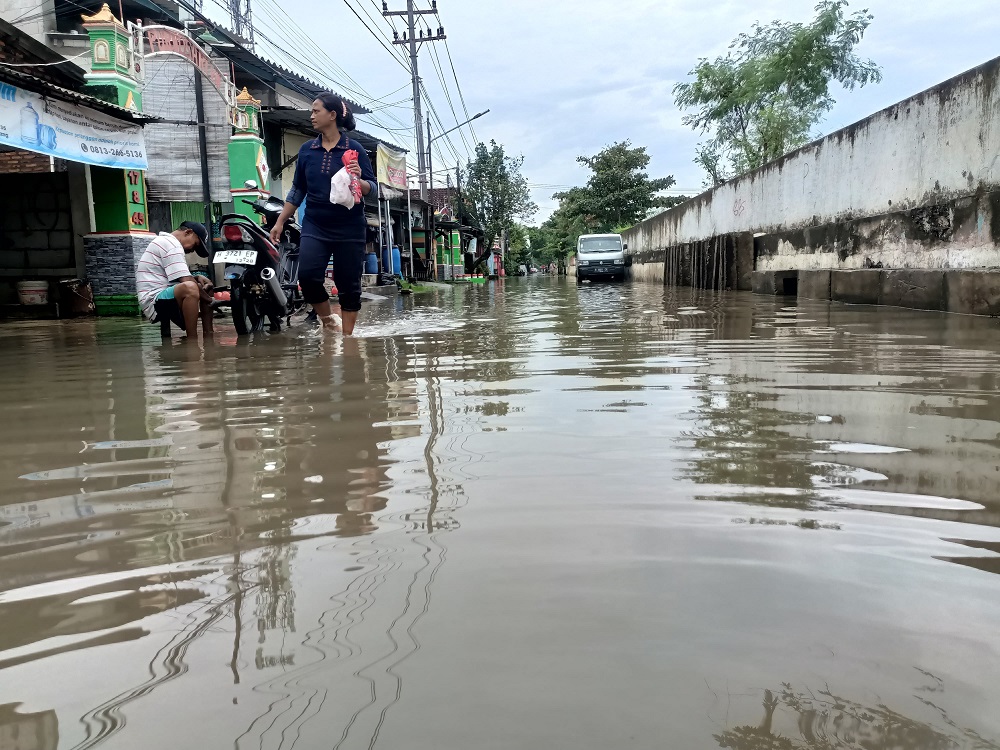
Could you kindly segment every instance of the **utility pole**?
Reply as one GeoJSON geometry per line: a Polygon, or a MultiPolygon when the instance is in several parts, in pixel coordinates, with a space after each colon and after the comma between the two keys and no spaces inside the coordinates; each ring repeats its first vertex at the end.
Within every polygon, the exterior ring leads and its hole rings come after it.
{"type": "MultiPolygon", "coordinates": [[[[437,247],[436,226],[435,207],[433,203],[433,178],[431,146],[432,142],[431,138],[430,115],[427,115],[427,147],[426,164],[430,185],[428,196],[424,199],[430,202],[430,238],[435,251],[435,263],[437,256],[437,247]]],[[[423,182],[420,187],[423,189],[427,188],[427,182],[423,182]]],[[[444,273],[444,279],[448,279],[446,270],[444,273]]],[[[416,132],[420,132],[419,126],[416,132]]]]}
{"type": "Polygon", "coordinates": [[[420,15],[437,15],[437,1],[432,0],[431,9],[423,10],[414,8],[414,0],[406,0],[407,9],[403,11],[389,11],[387,1],[383,0],[383,17],[397,16],[406,18],[407,30],[400,39],[398,32],[394,32],[393,45],[407,45],[409,49],[414,109],[414,123],[417,143],[418,173],[421,200],[427,201],[427,177],[425,161],[420,92],[420,79],[418,69],[418,57],[419,45],[425,42],[439,41],[447,39],[442,25],[438,27],[436,37],[429,29],[427,35],[420,29],[418,38],[416,22],[420,15]]]}
{"type": "Polygon", "coordinates": [[[239,36],[248,42],[251,52],[255,49],[253,20],[252,15],[251,0],[227,0],[225,8],[228,10],[233,27],[234,32],[239,36]]]}

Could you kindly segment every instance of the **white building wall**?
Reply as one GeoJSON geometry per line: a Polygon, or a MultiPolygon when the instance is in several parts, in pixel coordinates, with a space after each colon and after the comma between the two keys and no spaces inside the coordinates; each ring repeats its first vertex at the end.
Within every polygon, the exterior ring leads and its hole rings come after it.
{"type": "MultiPolygon", "coordinates": [[[[774,234],[870,218],[879,220],[858,227],[860,246],[883,248],[885,264],[895,267],[968,267],[1000,264],[998,247],[1000,218],[983,196],[1000,190],[1000,62],[999,58],[914,96],[644,222],[625,233],[633,253],[647,252],[733,233],[774,234]],[[960,231],[946,242],[928,242],[908,222],[924,220],[906,213],[941,204],[949,206],[947,220],[957,223],[964,207],[972,212],[972,231],[960,231]]],[[[758,262],[757,270],[856,267],[862,259],[843,259],[830,247],[802,249],[811,242],[794,237],[758,262]]]]}

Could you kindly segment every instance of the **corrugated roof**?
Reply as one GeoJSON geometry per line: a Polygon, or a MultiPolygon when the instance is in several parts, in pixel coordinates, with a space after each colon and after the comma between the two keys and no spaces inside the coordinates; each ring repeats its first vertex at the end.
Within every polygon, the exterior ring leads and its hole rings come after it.
{"type": "MultiPolygon", "coordinates": [[[[245,40],[201,14],[199,19],[206,24],[213,36],[222,37],[226,43],[211,45],[215,51],[231,60],[234,64],[244,67],[250,74],[261,79],[268,78],[282,82],[291,88],[299,90],[314,99],[318,94],[330,91],[330,87],[291,70],[252,51],[245,46],[245,40]]],[[[343,96],[355,114],[369,114],[370,110],[343,96]]]]}
{"type": "MultiPolygon", "coordinates": [[[[312,128],[309,111],[287,108],[269,108],[263,111],[262,116],[266,123],[274,124],[284,128],[295,129],[311,134],[315,132],[312,128]]],[[[374,151],[379,144],[401,153],[407,153],[407,150],[394,143],[376,137],[359,130],[354,130],[349,135],[363,145],[366,150],[374,151]]]]}
{"type": "Polygon", "coordinates": [[[157,118],[146,116],[86,94],[61,87],[16,69],[0,67],[0,79],[29,91],[40,94],[48,95],[60,100],[88,107],[120,119],[125,120],[138,124],[157,121],[157,118]]]}

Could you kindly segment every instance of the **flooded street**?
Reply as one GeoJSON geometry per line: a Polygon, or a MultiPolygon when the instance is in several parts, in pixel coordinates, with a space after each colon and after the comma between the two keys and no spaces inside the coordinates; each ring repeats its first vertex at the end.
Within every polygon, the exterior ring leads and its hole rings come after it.
{"type": "Polygon", "coordinates": [[[303,329],[238,341],[225,320],[210,348],[161,343],[156,327],[125,319],[12,324],[0,328],[0,748],[448,749],[453,748],[761,748],[1000,749],[1000,324],[994,319],[642,285],[584,285],[544,276],[367,303],[356,340],[321,341],[303,329]]]}

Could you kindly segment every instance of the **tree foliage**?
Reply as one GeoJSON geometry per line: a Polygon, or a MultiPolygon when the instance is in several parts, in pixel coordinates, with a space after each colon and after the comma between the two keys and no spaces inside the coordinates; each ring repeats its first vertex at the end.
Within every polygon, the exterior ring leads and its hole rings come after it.
{"type": "Polygon", "coordinates": [[[752,170],[810,141],[810,131],[834,105],[829,86],[834,80],[849,90],[882,80],[879,67],[872,61],[859,58],[854,51],[874,17],[865,9],[846,16],[847,0],[824,0],[815,6],[816,16],[810,24],[774,22],[766,25],[755,24],[750,33],[741,34],[731,43],[729,53],[712,61],[702,58],[690,74],[694,79],[674,86],[675,101],[679,108],[690,111],[682,121],[711,138],[699,146],[695,161],[704,168],[713,184],[719,184],[733,175],[752,170]]]}
{"type": "Polygon", "coordinates": [[[534,256],[542,263],[563,262],[567,256],[575,251],[577,238],[582,234],[620,231],[633,225],[647,217],[653,210],[674,205],[676,199],[659,196],[659,192],[668,188],[675,183],[673,176],[651,179],[646,171],[650,158],[644,147],[633,147],[628,140],[610,145],[595,155],[578,157],[578,161],[588,167],[591,173],[586,185],[553,195],[559,202],[559,207],[539,229],[537,237],[532,237],[532,248],[538,243],[538,253],[534,256]]]}
{"type": "Polygon", "coordinates": [[[646,171],[650,158],[644,147],[632,147],[629,140],[609,145],[593,157],[581,156],[576,160],[591,169],[591,175],[584,187],[572,189],[569,193],[555,195],[561,200],[565,195],[575,212],[587,218],[587,223],[597,232],[610,232],[629,227],[645,218],[652,209],[664,205],[664,199],[656,194],[675,183],[673,176],[651,179],[646,171]]]}
{"type": "Polygon", "coordinates": [[[520,173],[524,158],[507,156],[502,146],[491,140],[489,149],[484,143],[477,144],[474,159],[468,162],[463,179],[463,205],[460,210],[481,227],[485,234],[484,250],[493,246],[495,240],[500,237],[503,231],[513,229],[517,219],[528,220],[537,212],[537,206],[531,199],[526,178],[520,173]]]}

